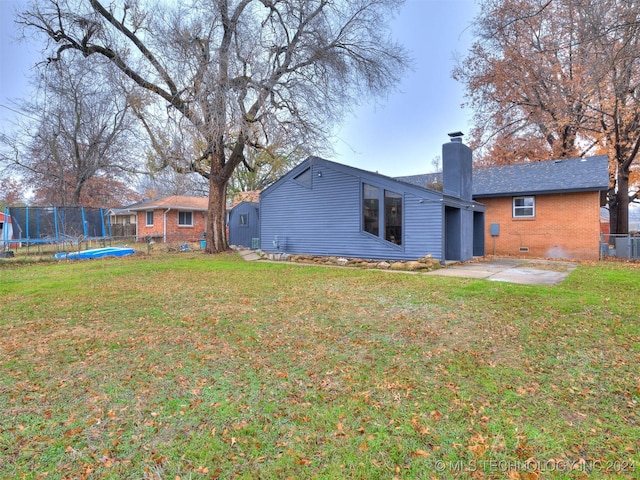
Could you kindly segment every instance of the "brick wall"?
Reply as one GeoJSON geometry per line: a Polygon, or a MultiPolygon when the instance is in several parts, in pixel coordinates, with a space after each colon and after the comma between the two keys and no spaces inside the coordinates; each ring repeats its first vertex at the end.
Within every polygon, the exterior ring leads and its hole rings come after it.
{"type": "Polygon", "coordinates": [[[495,255],[506,255],[538,257],[591,259],[596,261],[599,257],[600,213],[598,192],[535,195],[535,218],[512,218],[512,197],[483,198],[477,200],[486,205],[485,224],[486,254],[494,254],[494,238],[490,233],[490,225],[498,222],[500,226],[500,233],[495,239],[495,255]],[[528,253],[522,250],[528,247],[528,253]]]}
{"type": "Polygon", "coordinates": [[[166,238],[167,242],[194,242],[200,240],[205,229],[206,221],[206,212],[196,211],[192,212],[193,226],[182,226],[178,225],[178,210],[170,210],[166,215],[166,231],[164,223],[165,219],[165,210],[154,210],[154,222],[153,226],[146,226],[146,211],[139,211],[137,219],[138,225],[138,238],[143,239],[148,236],[163,237],[166,232],[166,238]]]}

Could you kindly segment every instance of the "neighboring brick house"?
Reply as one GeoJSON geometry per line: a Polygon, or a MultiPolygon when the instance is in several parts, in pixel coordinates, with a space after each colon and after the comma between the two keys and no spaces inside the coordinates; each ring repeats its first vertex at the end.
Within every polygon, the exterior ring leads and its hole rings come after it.
{"type": "Polygon", "coordinates": [[[143,240],[152,238],[156,241],[169,242],[192,242],[200,240],[205,232],[206,218],[208,207],[208,197],[172,196],[143,202],[128,208],[137,214],[137,236],[139,240],[143,240]]]}
{"type": "MultiPolygon", "coordinates": [[[[604,155],[595,157],[535,162],[515,165],[479,168],[473,169],[473,199],[485,205],[485,242],[487,254],[560,258],[599,259],[601,225],[600,208],[609,185],[608,159],[604,155]]],[[[437,181],[433,174],[401,177],[400,180],[421,184],[437,181]]]]}

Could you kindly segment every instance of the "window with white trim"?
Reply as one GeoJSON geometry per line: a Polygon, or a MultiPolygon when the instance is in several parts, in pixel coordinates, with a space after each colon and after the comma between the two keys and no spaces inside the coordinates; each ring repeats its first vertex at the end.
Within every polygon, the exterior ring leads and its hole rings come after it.
{"type": "Polygon", "coordinates": [[[193,226],[193,213],[190,211],[179,211],[178,214],[178,226],[193,226]]]}
{"type": "Polygon", "coordinates": [[[527,196],[525,197],[513,197],[513,218],[531,218],[535,217],[535,197],[531,196],[527,196]]]}
{"type": "Polygon", "coordinates": [[[146,226],[153,226],[154,224],[154,211],[152,210],[146,212],[146,226]]]}

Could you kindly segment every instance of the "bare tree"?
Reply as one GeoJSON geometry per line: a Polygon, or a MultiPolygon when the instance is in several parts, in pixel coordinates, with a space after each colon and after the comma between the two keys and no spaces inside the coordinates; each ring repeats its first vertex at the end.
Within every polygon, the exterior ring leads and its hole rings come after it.
{"type": "Polygon", "coordinates": [[[273,138],[290,139],[295,145],[322,146],[330,134],[332,124],[360,99],[383,94],[396,84],[408,62],[404,50],[389,39],[387,23],[402,0],[214,0],[155,5],[142,1],[115,1],[106,5],[99,1],[48,0],[35,2],[18,20],[25,26],[43,32],[51,41],[50,59],[57,60],[73,49],[90,58],[107,58],[141,90],[131,102],[161,157],[181,171],[197,172],[209,180],[209,212],[207,222],[207,253],[219,252],[227,248],[224,211],[227,183],[249,149],[264,150],[273,138]]]}
{"type": "Polygon", "coordinates": [[[640,5],[636,2],[621,2],[610,0],[589,2],[588,7],[580,4],[591,37],[590,41],[595,46],[598,61],[593,70],[593,97],[589,105],[589,112],[592,120],[590,124],[595,140],[608,151],[611,160],[613,184],[608,200],[611,232],[625,234],[629,232],[629,203],[638,200],[639,191],[631,192],[632,167],[637,167],[640,147],[640,20],[640,5]]]}
{"type": "Polygon", "coordinates": [[[229,183],[230,194],[246,191],[258,191],[265,188],[274,182],[300,162],[307,156],[308,152],[301,148],[286,151],[282,148],[278,148],[274,144],[274,147],[267,150],[254,151],[249,151],[242,164],[235,170],[229,183]]]}
{"type": "Polygon", "coordinates": [[[640,5],[636,2],[622,2],[611,0],[484,0],[477,24],[478,40],[454,71],[454,77],[466,84],[469,102],[475,112],[473,139],[481,163],[488,164],[514,163],[551,158],[562,158],[605,153],[609,155],[613,188],[609,197],[612,233],[628,233],[628,204],[637,198],[637,192],[629,193],[629,177],[640,147],[640,96],[637,88],[640,77],[640,5]]]}
{"type": "Polygon", "coordinates": [[[159,170],[150,170],[149,174],[142,175],[136,185],[136,190],[142,193],[145,198],[156,198],[175,195],[184,195],[206,197],[208,189],[208,184],[203,177],[195,173],[187,174],[179,173],[169,167],[159,170]]]}
{"type": "Polygon", "coordinates": [[[20,106],[23,116],[12,136],[3,134],[3,140],[13,154],[5,157],[15,171],[19,172],[29,183],[34,192],[35,201],[51,204],[100,206],[118,204],[133,189],[127,189],[124,184],[134,162],[135,150],[130,145],[131,137],[129,108],[124,100],[115,98],[105,85],[95,81],[94,65],[86,65],[86,60],[68,57],[64,62],[51,63],[40,71],[36,79],[36,92],[33,98],[23,101],[20,106]]]}

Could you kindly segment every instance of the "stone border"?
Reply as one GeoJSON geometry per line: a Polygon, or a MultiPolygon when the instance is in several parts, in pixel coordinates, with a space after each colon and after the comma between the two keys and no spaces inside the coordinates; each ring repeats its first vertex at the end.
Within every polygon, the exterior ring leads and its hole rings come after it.
{"type": "Polygon", "coordinates": [[[442,267],[439,260],[433,258],[429,255],[412,261],[384,260],[331,256],[309,255],[281,253],[266,253],[259,250],[252,251],[262,260],[291,262],[312,265],[332,266],[349,267],[367,269],[373,269],[420,272],[436,270],[442,267]]]}

